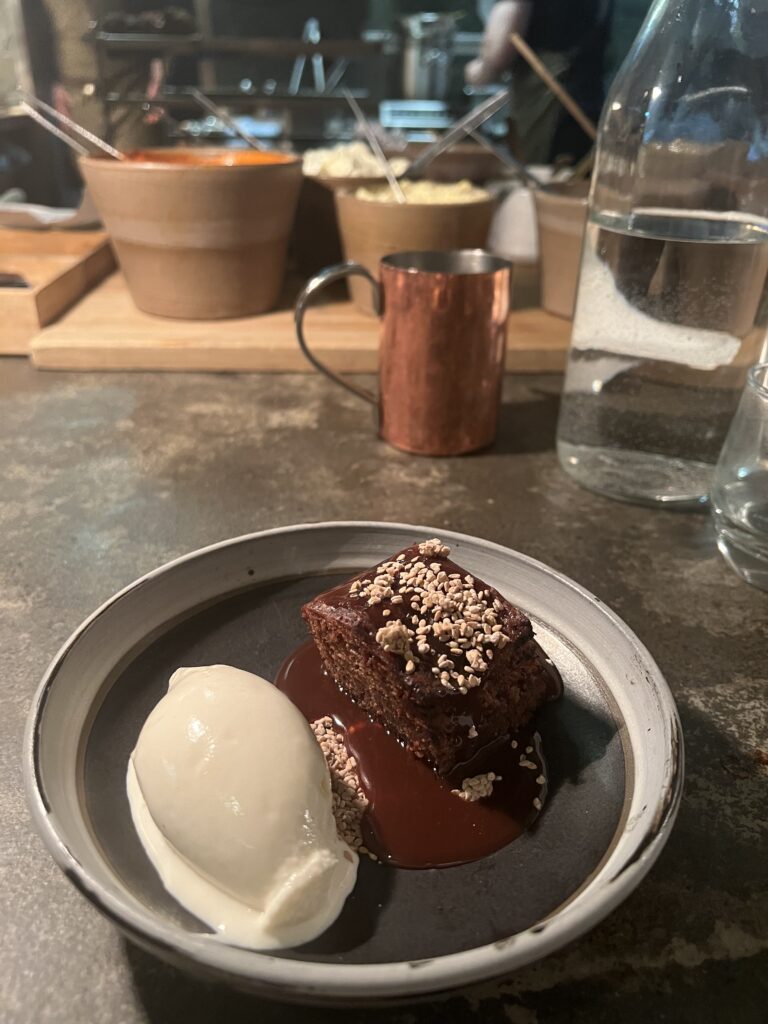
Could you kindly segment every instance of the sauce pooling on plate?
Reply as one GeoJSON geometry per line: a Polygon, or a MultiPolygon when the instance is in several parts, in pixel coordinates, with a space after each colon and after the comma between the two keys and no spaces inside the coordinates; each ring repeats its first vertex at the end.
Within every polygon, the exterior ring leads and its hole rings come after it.
{"type": "MultiPolygon", "coordinates": [[[[341,692],[323,668],[315,643],[309,640],[288,657],[278,671],[275,683],[300,709],[309,722],[329,715],[343,734],[349,753],[357,759],[360,780],[369,804],[362,822],[366,846],[382,861],[399,867],[420,868],[447,866],[473,861],[493,853],[518,837],[534,822],[547,795],[546,768],[540,741],[534,727],[483,750],[444,778],[400,745],[386,730],[341,692]],[[490,771],[499,776],[489,797],[475,802],[463,800],[451,791],[461,789],[463,780],[490,771]]],[[[552,690],[557,692],[561,686],[558,672],[548,661],[552,690]]]]}

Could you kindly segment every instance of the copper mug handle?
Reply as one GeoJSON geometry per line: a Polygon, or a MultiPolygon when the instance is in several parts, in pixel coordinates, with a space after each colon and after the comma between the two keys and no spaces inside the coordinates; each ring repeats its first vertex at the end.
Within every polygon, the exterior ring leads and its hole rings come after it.
{"type": "Polygon", "coordinates": [[[378,405],[378,398],[368,390],[346,380],[327,366],[310,350],[305,337],[303,323],[306,310],[313,295],[328,285],[351,275],[358,275],[366,278],[371,284],[373,291],[373,304],[376,315],[380,315],[381,299],[380,285],[365,267],[354,261],[345,262],[327,267],[310,279],[298,297],[294,315],[297,338],[303,353],[313,366],[330,379],[371,404],[378,405]]]}

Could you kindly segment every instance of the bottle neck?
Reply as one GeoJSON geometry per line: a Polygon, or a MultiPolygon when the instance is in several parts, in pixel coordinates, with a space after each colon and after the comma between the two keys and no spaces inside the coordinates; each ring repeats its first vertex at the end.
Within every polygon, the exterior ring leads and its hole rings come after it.
{"type": "Polygon", "coordinates": [[[754,56],[762,55],[768,61],[768,0],[654,0],[646,18],[640,29],[631,53],[643,47],[657,35],[685,33],[691,46],[705,48],[709,44],[722,47],[727,39],[740,51],[747,46],[754,51],[754,56]]]}
{"type": "Polygon", "coordinates": [[[768,0],[657,0],[610,92],[601,119],[592,196],[593,210],[613,211],[625,218],[641,207],[711,211],[717,213],[742,212],[762,218],[768,217],[768,0]]]}

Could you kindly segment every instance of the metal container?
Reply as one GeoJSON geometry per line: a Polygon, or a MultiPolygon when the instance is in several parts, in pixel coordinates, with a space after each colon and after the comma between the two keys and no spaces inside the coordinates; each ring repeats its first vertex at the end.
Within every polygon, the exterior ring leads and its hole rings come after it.
{"type": "Polygon", "coordinates": [[[511,264],[479,249],[459,251],[401,252],[381,258],[377,281],[362,264],[351,261],[326,269],[309,282],[296,305],[297,336],[302,350],[315,367],[332,379],[378,407],[379,435],[396,448],[415,454],[441,456],[465,454],[485,448],[495,440],[502,382],[509,305],[511,264]],[[326,285],[352,274],[366,279],[375,296],[375,307],[382,310],[379,388],[378,397],[329,370],[308,348],[303,331],[303,318],[310,296],[326,285]]]}
{"type": "Polygon", "coordinates": [[[448,93],[450,65],[456,26],[456,14],[423,12],[401,18],[404,36],[403,49],[403,96],[408,99],[444,99],[448,93]]]}

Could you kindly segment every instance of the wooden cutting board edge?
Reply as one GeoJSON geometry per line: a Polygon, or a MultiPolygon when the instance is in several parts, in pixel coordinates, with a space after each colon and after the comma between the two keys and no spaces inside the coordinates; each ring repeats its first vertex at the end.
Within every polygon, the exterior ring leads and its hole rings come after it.
{"type": "MultiPolygon", "coordinates": [[[[295,339],[292,310],[286,309],[244,320],[203,322],[168,320],[142,313],[132,305],[118,274],[99,284],[65,315],[33,339],[30,348],[31,361],[39,369],[94,371],[156,370],[174,372],[312,372],[295,339]]],[[[306,332],[315,354],[341,372],[360,373],[375,372],[378,361],[378,328],[375,320],[357,313],[348,302],[335,302],[308,311],[306,332]]],[[[506,358],[507,372],[560,372],[564,367],[571,322],[554,317],[540,309],[514,310],[510,317],[506,358]]]]}
{"type": "Polygon", "coordinates": [[[115,269],[114,255],[106,233],[102,231],[74,232],[46,232],[14,231],[0,230],[0,252],[14,254],[16,245],[21,255],[38,255],[42,261],[50,255],[53,273],[50,278],[32,288],[3,290],[0,296],[0,355],[29,355],[33,339],[40,330],[64,314],[75,305],[101,280],[115,269]],[[66,265],[61,265],[62,257],[67,259],[66,265]]]}

